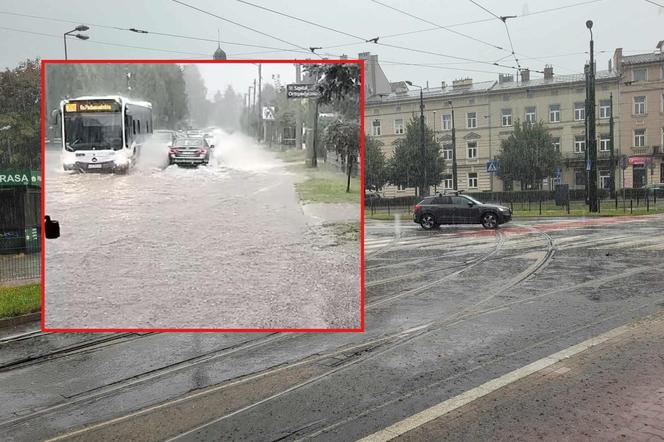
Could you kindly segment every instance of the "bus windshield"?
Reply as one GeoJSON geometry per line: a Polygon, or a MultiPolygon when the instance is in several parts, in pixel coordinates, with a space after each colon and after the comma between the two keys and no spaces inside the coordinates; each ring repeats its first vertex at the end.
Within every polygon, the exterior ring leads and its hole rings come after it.
{"type": "Polygon", "coordinates": [[[90,150],[113,149],[117,150],[122,148],[122,112],[93,112],[87,113],[65,113],[64,121],[65,125],[65,145],[67,149],[71,151],[82,150],[90,150]]]}

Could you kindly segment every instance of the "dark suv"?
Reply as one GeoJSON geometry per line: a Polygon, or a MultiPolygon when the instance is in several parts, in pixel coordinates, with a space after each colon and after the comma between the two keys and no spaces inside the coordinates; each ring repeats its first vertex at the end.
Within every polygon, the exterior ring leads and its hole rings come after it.
{"type": "Polygon", "coordinates": [[[425,197],[420,203],[415,206],[414,215],[414,222],[420,224],[424,230],[429,230],[435,228],[442,224],[482,224],[485,229],[496,229],[499,225],[511,221],[512,213],[510,208],[501,206],[482,203],[466,195],[454,194],[439,194],[435,196],[425,197]]]}

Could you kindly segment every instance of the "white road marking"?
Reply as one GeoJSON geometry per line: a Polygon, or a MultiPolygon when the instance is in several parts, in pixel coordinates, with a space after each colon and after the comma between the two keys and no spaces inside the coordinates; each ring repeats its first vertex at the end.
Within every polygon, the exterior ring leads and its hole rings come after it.
{"type": "Polygon", "coordinates": [[[633,327],[629,325],[624,325],[570,347],[515,370],[431,407],[398,422],[386,428],[359,440],[359,442],[376,442],[389,441],[436,419],[475,400],[487,395],[497,390],[586,350],[625,333],[633,327]]]}

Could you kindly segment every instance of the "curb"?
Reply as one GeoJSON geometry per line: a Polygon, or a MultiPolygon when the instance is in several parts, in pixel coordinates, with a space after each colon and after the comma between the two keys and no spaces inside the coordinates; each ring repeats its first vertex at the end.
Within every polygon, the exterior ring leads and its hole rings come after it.
{"type": "Polygon", "coordinates": [[[0,319],[0,329],[4,328],[8,328],[27,323],[32,322],[36,322],[40,321],[41,317],[41,311],[37,311],[39,312],[35,312],[13,317],[5,318],[0,319]]]}

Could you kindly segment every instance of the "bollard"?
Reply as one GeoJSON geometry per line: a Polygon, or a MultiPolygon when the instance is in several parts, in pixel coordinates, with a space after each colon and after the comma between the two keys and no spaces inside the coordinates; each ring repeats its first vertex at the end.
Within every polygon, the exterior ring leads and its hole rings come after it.
{"type": "Polygon", "coordinates": [[[387,204],[388,212],[388,216],[390,216],[390,202],[388,199],[387,204]]]}
{"type": "Polygon", "coordinates": [[[630,199],[630,214],[634,213],[633,212],[633,201],[634,200],[630,199]]]}
{"type": "Polygon", "coordinates": [[[540,197],[539,204],[539,215],[542,215],[542,201],[540,197]]]}
{"type": "Polygon", "coordinates": [[[646,196],[646,207],[648,213],[649,211],[649,198],[650,197],[646,196]]]}
{"type": "Polygon", "coordinates": [[[568,198],[567,205],[567,213],[569,216],[570,212],[570,201],[568,198]]]}

